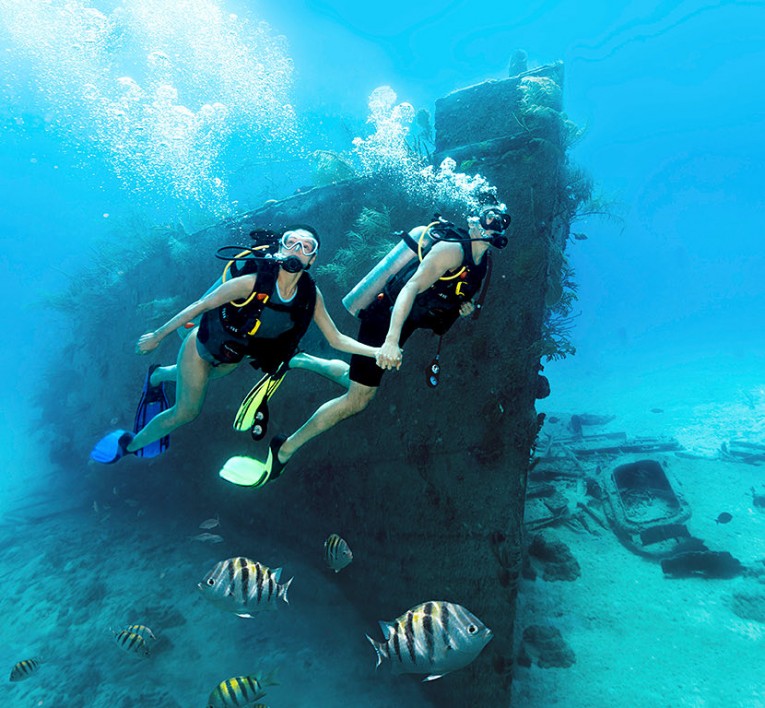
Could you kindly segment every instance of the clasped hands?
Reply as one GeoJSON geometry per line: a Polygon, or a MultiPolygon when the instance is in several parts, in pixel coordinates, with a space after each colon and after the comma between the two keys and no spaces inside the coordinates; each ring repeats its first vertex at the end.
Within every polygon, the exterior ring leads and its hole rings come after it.
{"type": "Polygon", "coordinates": [[[376,362],[379,367],[386,370],[401,368],[403,352],[400,347],[395,343],[386,341],[379,349],[376,356],[376,362]]]}

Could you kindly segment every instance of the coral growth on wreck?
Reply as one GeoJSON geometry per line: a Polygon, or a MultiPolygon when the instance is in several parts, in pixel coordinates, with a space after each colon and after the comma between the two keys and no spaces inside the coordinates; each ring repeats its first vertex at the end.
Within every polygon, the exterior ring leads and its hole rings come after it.
{"type": "Polygon", "coordinates": [[[352,228],[346,235],[346,243],[337,250],[331,262],[317,269],[317,276],[331,278],[341,289],[347,291],[367,273],[370,269],[396,242],[392,236],[391,210],[383,205],[379,210],[367,207],[363,207],[352,228]]]}

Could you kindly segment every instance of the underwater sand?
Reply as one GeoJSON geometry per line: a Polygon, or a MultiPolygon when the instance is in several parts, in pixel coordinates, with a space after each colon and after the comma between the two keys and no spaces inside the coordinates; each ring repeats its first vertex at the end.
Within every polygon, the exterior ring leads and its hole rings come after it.
{"type": "MultiPolygon", "coordinates": [[[[577,657],[571,668],[516,668],[512,705],[527,707],[558,705],[568,708],[610,706],[765,706],[765,624],[740,618],[732,610],[733,593],[765,596],[765,575],[727,580],[694,578],[666,579],[658,563],[639,557],[620,544],[612,532],[599,529],[594,536],[562,526],[555,529],[553,537],[566,543],[581,566],[581,576],[574,582],[522,581],[515,640],[528,624],[551,624],[559,629],[577,657]]],[[[765,359],[698,355],[684,361],[644,360],[614,357],[612,365],[592,367],[566,362],[548,367],[554,394],[537,408],[566,422],[572,414],[588,413],[617,416],[608,425],[586,429],[584,433],[625,432],[630,436],[672,436],[700,459],[683,458],[671,453],[623,456],[619,463],[644,458],[665,460],[693,514],[687,525],[692,535],[703,539],[712,551],[728,551],[745,565],[765,571],[765,510],[752,506],[751,486],[765,492],[765,466],[718,460],[720,444],[733,438],[765,444],[765,359]],[[714,523],[721,511],[734,516],[729,524],[714,523]]],[[[618,463],[608,463],[605,473],[618,463]]]]}
{"type": "Polygon", "coordinates": [[[258,528],[248,528],[237,538],[221,513],[221,526],[212,530],[226,539],[214,546],[190,540],[205,517],[169,520],[163,508],[113,495],[100,501],[96,512],[84,497],[77,509],[59,512],[52,504],[32,507],[23,512],[6,511],[2,518],[4,537],[13,539],[4,549],[0,574],[5,590],[0,597],[3,626],[0,665],[5,673],[0,704],[10,707],[125,708],[133,706],[167,708],[202,708],[214,686],[227,677],[277,669],[280,685],[269,688],[264,703],[275,708],[295,708],[311,706],[369,706],[375,708],[422,705],[414,677],[395,677],[375,668],[375,653],[363,634],[377,635],[379,629],[362,621],[344,599],[342,591],[343,573],[355,572],[353,564],[337,575],[321,566],[322,539],[308,539],[304,558],[264,541],[258,528]],[[282,580],[296,577],[289,591],[290,603],[254,619],[239,618],[211,605],[195,587],[216,561],[243,553],[274,567],[284,565],[282,580]],[[139,659],[119,648],[108,630],[130,623],[146,623],[158,637],[150,659],[139,659]],[[16,661],[37,656],[46,659],[39,671],[25,682],[9,683],[6,678],[16,661]],[[53,513],[51,517],[33,523],[22,518],[53,513]]]}

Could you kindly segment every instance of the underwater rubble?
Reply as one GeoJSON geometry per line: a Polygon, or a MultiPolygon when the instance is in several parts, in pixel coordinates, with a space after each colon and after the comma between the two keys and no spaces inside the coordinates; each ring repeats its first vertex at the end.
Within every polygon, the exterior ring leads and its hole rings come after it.
{"type": "MultiPolygon", "coordinates": [[[[611,534],[628,550],[653,564],[666,580],[701,579],[708,581],[730,581],[736,578],[749,578],[750,589],[765,581],[765,559],[742,561],[721,545],[720,536],[706,532],[701,539],[692,532],[693,509],[673,471],[672,458],[682,460],[687,469],[700,457],[684,449],[676,439],[666,436],[653,437],[631,436],[625,432],[602,432],[597,429],[614,421],[614,416],[594,416],[586,418],[587,431],[578,415],[572,415],[573,424],[554,416],[551,428],[542,433],[528,476],[524,522],[525,536],[523,567],[524,581],[577,581],[581,575],[576,557],[587,545],[567,543],[563,529],[581,536],[611,534]]],[[[735,438],[722,446],[716,458],[728,464],[758,465],[765,461],[765,445],[735,438]]],[[[760,591],[736,591],[729,599],[731,611],[743,620],[765,624],[765,596],[760,591]]],[[[765,510],[765,482],[748,490],[750,513],[757,515],[765,510]]],[[[525,630],[516,648],[516,665],[528,668],[532,663],[545,666],[531,657],[525,630]]],[[[694,528],[708,528],[713,520],[717,526],[733,522],[734,514],[724,511],[694,528]]],[[[552,628],[561,641],[566,641],[558,628],[552,628]]],[[[711,458],[705,457],[702,464],[708,465],[711,458]]],[[[535,621],[533,614],[524,621],[535,621]]]]}

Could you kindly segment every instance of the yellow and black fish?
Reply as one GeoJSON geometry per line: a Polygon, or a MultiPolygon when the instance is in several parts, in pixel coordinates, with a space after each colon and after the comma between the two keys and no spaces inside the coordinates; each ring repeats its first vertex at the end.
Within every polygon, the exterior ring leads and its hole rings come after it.
{"type": "Polygon", "coordinates": [[[139,635],[145,639],[149,638],[156,641],[156,637],[150,628],[144,625],[140,624],[131,624],[123,628],[123,631],[130,633],[135,633],[139,635]]]}
{"type": "Polygon", "coordinates": [[[492,632],[476,617],[462,606],[444,601],[432,601],[416,606],[394,621],[379,623],[385,637],[385,642],[378,642],[367,636],[377,654],[377,668],[385,660],[390,660],[394,673],[427,673],[425,681],[437,679],[449,672],[462,668],[472,662],[480,653],[493,636],[492,632]]]}
{"type": "Polygon", "coordinates": [[[244,557],[237,557],[218,562],[197,586],[206,598],[223,609],[233,612],[241,617],[252,618],[254,612],[276,608],[278,600],[282,599],[288,604],[287,591],[293,579],[280,586],[279,581],[282,569],[278,568],[272,571],[267,567],[244,557]]]}
{"type": "Polygon", "coordinates": [[[324,544],[324,554],[325,560],[328,566],[337,573],[351,563],[353,559],[353,555],[351,550],[346,541],[337,534],[331,534],[326,540],[324,544]]]}
{"type": "Polygon", "coordinates": [[[9,680],[12,682],[24,681],[37,672],[42,662],[41,658],[32,658],[17,662],[13,667],[11,671],[9,680]]]}
{"type": "MultiPolygon", "coordinates": [[[[275,672],[273,672],[262,679],[259,674],[253,675],[232,677],[221,682],[211,693],[208,700],[207,708],[226,708],[235,707],[242,708],[246,707],[257,708],[255,702],[266,695],[265,687],[277,685],[274,676],[275,672]]],[[[256,704],[262,706],[264,704],[256,704]]]]}
{"type": "Polygon", "coordinates": [[[123,629],[122,631],[115,633],[115,639],[118,645],[124,650],[140,657],[146,657],[150,656],[150,649],[143,636],[135,632],[131,632],[123,629]]]}

